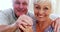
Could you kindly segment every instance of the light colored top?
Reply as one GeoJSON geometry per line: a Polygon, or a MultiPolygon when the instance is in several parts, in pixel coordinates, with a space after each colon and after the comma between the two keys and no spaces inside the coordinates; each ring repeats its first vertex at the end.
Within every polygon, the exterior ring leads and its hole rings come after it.
{"type": "MultiPolygon", "coordinates": [[[[0,25],[10,25],[14,23],[17,19],[15,16],[14,11],[13,9],[7,9],[0,12],[0,25]]],[[[32,19],[33,17],[32,18],[31,15],[33,16],[33,14],[29,12],[25,15],[27,15],[30,16],[32,19]]]]}
{"type": "MultiPolygon", "coordinates": [[[[0,25],[10,25],[13,24],[18,19],[15,17],[14,10],[13,9],[6,9],[6,10],[0,11],[0,25]]],[[[26,14],[32,18],[33,18],[33,22],[34,24],[33,24],[33,30],[34,30],[34,32],[36,32],[36,29],[35,30],[36,26],[35,25],[36,25],[35,19],[33,14],[29,12],[26,14]]],[[[47,32],[49,28],[52,31],[51,29],[53,28],[50,26],[46,29],[47,32]],[[51,28],[51,29],[50,28],[51,28]]],[[[52,17],[52,18],[55,18],[55,16],[52,17]]]]}

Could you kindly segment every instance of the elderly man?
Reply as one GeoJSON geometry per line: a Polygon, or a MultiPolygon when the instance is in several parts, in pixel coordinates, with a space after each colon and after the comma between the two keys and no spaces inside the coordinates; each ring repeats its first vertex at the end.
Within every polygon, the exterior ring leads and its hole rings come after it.
{"type": "Polygon", "coordinates": [[[23,31],[24,32],[28,31],[26,30],[28,27],[32,28],[33,23],[31,18],[30,17],[29,18],[30,14],[26,12],[28,12],[28,8],[29,0],[13,0],[13,9],[8,9],[0,12],[0,32],[16,32],[16,30],[20,31],[21,32],[23,31]],[[27,15],[28,15],[28,16],[27,17],[27,15]]]}

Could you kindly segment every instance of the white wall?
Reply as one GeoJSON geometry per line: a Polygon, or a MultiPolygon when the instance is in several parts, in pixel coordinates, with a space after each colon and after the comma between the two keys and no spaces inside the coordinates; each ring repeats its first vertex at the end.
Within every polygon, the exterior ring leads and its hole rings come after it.
{"type": "Polygon", "coordinates": [[[60,0],[57,0],[57,9],[55,13],[60,15],[60,0]]]}
{"type": "Polygon", "coordinates": [[[10,0],[0,0],[0,10],[9,9],[7,8],[12,8],[12,1],[10,0]]]}
{"type": "MultiPolygon", "coordinates": [[[[9,9],[7,8],[12,8],[12,0],[0,0],[0,10],[9,9]]],[[[57,2],[57,7],[55,13],[56,14],[60,15],[60,0],[56,0],[57,2]]],[[[32,7],[33,3],[32,5],[33,1],[32,3],[33,0],[28,0],[30,1],[29,10],[31,13],[33,10],[33,5],[32,7]]]]}

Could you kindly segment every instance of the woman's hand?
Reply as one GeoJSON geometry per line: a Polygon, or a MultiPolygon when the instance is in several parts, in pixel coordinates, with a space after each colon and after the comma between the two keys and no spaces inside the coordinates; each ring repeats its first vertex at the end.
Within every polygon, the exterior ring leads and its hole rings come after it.
{"type": "Polygon", "coordinates": [[[32,26],[24,26],[26,27],[22,30],[20,27],[19,30],[21,32],[33,32],[32,26]]]}
{"type": "Polygon", "coordinates": [[[54,32],[60,32],[60,18],[57,18],[55,21],[54,32]]]}
{"type": "Polygon", "coordinates": [[[32,26],[26,26],[25,31],[23,32],[33,32],[32,26]]]}

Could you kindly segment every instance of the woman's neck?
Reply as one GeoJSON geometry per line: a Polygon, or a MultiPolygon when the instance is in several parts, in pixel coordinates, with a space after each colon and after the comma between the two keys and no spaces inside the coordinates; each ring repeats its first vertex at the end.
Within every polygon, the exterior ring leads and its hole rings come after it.
{"type": "Polygon", "coordinates": [[[51,19],[50,18],[46,18],[45,21],[38,21],[37,19],[37,23],[39,23],[41,25],[45,23],[50,23],[51,21],[51,19]]]}
{"type": "Polygon", "coordinates": [[[50,18],[46,18],[46,21],[37,21],[37,25],[39,28],[39,30],[44,31],[51,23],[51,22],[50,18]]]}

